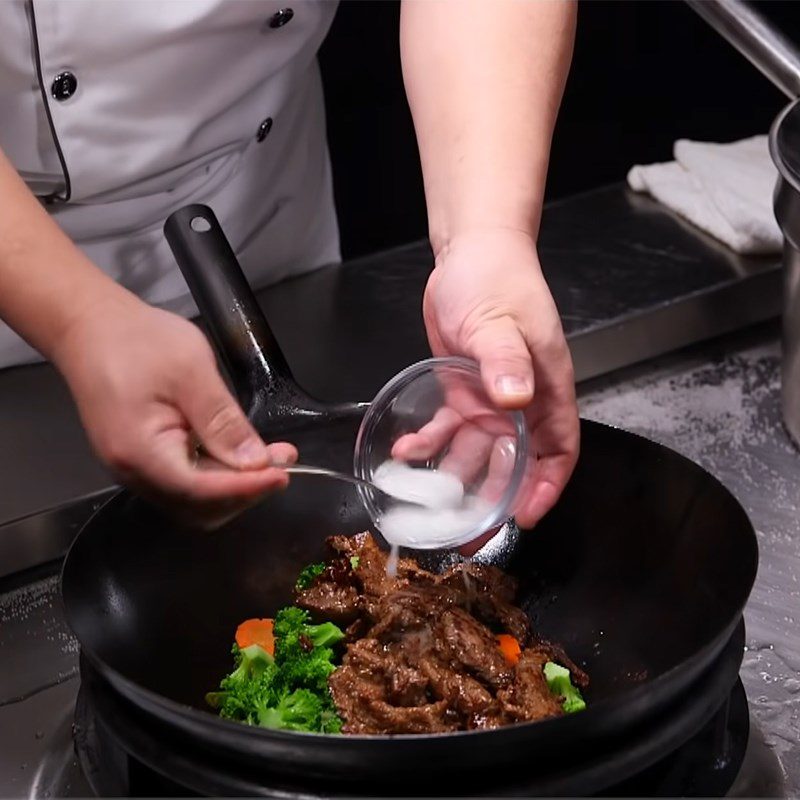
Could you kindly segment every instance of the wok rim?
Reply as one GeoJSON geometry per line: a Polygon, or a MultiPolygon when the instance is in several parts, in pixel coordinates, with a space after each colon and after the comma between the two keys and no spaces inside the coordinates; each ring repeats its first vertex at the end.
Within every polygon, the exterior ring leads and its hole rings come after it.
{"type": "MultiPolygon", "coordinates": [[[[671,682],[682,672],[688,673],[672,697],[686,690],[720,653],[732,635],[743,613],[756,579],[759,561],[758,537],[748,514],[736,496],[717,477],[683,454],[663,444],[617,426],[582,418],[580,424],[608,430],[640,440],[647,447],[665,450],[685,463],[692,469],[700,471],[739,508],[744,519],[751,547],[748,580],[741,583],[739,599],[734,613],[726,626],[717,632],[690,656],[650,680],[646,680],[622,694],[604,698],[590,704],[580,713],[534,721],[514,723],[496,729],[417,734],[353,734],[335,735],[320,733],[267,729],[221,718],[213,712],[178,702],[137,683],[107,663],[89,646],[82,641],[74,624],[74,617],[64,591],[64,582],[72,556],[84,535],[110,507],[130,498],[144,502],[127,489],[120,489],[92,513],[71,543],[60,571],[59,584],[66,620],[88,660],[120,692],[147,713],[153,708],[163,709],[184,733],[190,724],[209,727],[254,742],[280,741],[290,743],[304,739],[314,743],[325,742],[334,747],[364,746],[385,747],[400,742],[437,744],[458,741],[476,741],[499,732],[509,738],[523,737],[531,728],[557,730],[557,726],[567,732],[588,714],[593,718],[595,735],[602,735],[609,727],[601,722],[615,717],[607,710],[622,705],[627,708],[640,702],[643,697],[671,682]],[[147,704],[141,705],[139,697],[147,704]]],[[[663,701],[641,719],[655,713],[664,705],[663,701]]]]}

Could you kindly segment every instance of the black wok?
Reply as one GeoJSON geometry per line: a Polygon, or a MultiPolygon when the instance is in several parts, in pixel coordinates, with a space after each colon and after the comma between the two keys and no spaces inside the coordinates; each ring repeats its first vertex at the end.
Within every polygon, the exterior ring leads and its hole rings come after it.
{"type": "MultiPolygon", "coordinates": [[[[485,732],[392,738],[309,735],[262,730],[220,720],[204,706],[203,697],[231,667],[230,647],[235,626],[246,617],[269,615],[291,600],[293,583],[302,566],[323,556],[326,535],[358,532],[369,525],[353,488],[320,478],[295,477],[285,494],[268,498],[214,534],[182,529],[142,500],[122,491],[99,510],[79,534],[64,564],[62,587],[68,620],[95,671],[127,700],[188,741],[283,775],[351,779],[355,776],[418,781],[434,769],[465,770],[543,762],[556,753],[590,753],[600,739],[625,735],[684,696],[731,638],[757,573],[757,547],[754,531],[741,505],[715,478],[690,461],[660,445],[617,429],[583,420],[581,457],[561,501],[535,530],[523,533],[507,569],[521,580],[521,601],[538,633],[559,643],[591,674],[587,711],[573,716],[485,732]]],[[[323,407],[298,390],[211,211],[193,205],[170,217],[166,233],[238,394],[260,432],[271,438],[285,435],[297,443],[303,461],[348,470],[363,406],[323,407]],[[199,216],[210,223],[210,231],[195,231],[190,225],[199,216]]]]}

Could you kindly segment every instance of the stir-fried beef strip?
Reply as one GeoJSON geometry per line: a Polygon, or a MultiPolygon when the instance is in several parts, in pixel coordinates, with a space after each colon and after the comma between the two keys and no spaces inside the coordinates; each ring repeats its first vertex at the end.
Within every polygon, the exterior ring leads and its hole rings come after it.
{"type": "Polygon", "coordinates": [[[441,582],[448,585],[459,582],[475,595],[484,594],[489,594],[506,603],[514,603],[518,586],[515,579],[493,566],[470,562],[466,562],[450,570],[441,577],[441,582]]]}
{"type": "Polygon", "coordinates": [[[351,585],[343,585],[328,581],[319,581],[302,592],[302,606],[313,612],[318,618],[333,622],[338,625],[346,627],[359,622],[361,610],[360,597],[355,587],[351,585]]]}
{"type": "Polygon", "coordinates": [[[358,734],[405,733],[423,733],[453,731],[459,728],[458,716],[451,714],[447,700],[430,700],[426,693],[427,680],[423,681],[392,652],[374,639],[366,638],[349,645],[345,658],[348,663],[332,673],[329,683],[338,711],[346,722],[346,732],[358,734]],[[406,696],[418,700],[416,704],[397,702],[396,691],[403,693],[402,684],[407,681],[406,696]]]}
{"type": "Polygon", "coordinates": [[[461,608],[452,608],[444,611],[440,620],[433,625],[434,641],[434,650],[441,659],[458,670],[474,676],[491,689],[498,690],[512,681],[513,671],[499,649],[496,638],[487,627],[461,608]]]}
{"type": "Polygon", "coordinates": [[[547,660],[559,663],[569,670],[572,683],[580,688],[586,688],[589,684],[589,677],[585,671],[575,664],[560,645],[539,638],[535,643],[535,646],[548,656],[547,660]]]}
{"type": "Polygon", "coordinates": [[[515,721],[522,721],[557,716],[562,712],[560,699],[549,692],[542,668],[550,657],[545,653],[536,649],[527,649],[522,654],[516,666],[513,682],[498,691],[498,698],[506,714],[515,721]]]}
{"type": "Polygon", "coordinates": [[[333,557],[323,573],[296,597],[298,605],[309,610],[315,618],[346,624],[347,647],[341,666],[330,676],[329,685],[346,732],[356,734],[430,733],[493,727],[563,715],[560,699],[549,692],[542,668],[549,659],[567,665],[579,685],[585,686],[588,679],[557,646],[531,638],[527,615],[514,604],[517,580],[494,567],[470,563],[458,564],[439,576],[423,569],[411,559],[399,559],[395,577],[386,574],[387,557],[367,532],[352,537],[334,536],[327,541],[333,557]],[[511,665],[498,647],[497,634],[512,634],[523,648],[518,664],[511,665]]]}

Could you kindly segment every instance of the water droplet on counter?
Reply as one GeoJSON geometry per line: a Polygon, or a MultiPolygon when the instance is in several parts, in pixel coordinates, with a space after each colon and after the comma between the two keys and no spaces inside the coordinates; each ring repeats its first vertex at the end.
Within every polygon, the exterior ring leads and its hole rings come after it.
{"type": "Polygon", "coordinates": [[[799,692],[800,692],[800,680],[792,678],[784,681],[783,687],[787,691],[793,694],[799,692]]]}

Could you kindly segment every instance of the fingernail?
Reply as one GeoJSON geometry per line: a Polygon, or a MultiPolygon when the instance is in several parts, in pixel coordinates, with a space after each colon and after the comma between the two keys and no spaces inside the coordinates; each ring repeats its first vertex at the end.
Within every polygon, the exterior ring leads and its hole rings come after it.
{"type": "Polygon", "coordinates": [[[235,449],[234,456],[238,463],[244,466],[265,461],[266,445],[258,439],[252,438],[246,440],[235,449]]]}
{"type": "Polygon", "coordinates": [[[497,378],[495,384],[496,388],[500,394],[507,396],[525,396],[531,393],[532,388],[530,383],[527,379],[512,375],[504,375],[497,378]]]}

